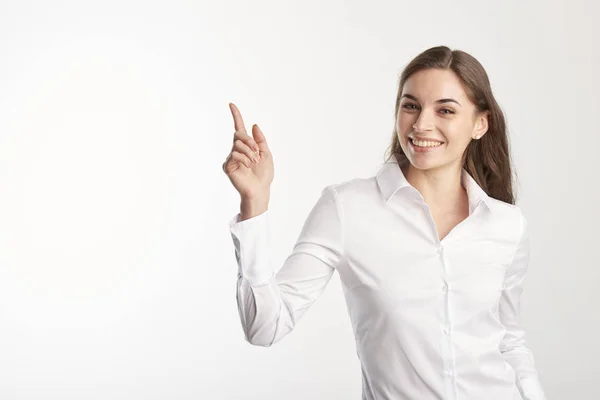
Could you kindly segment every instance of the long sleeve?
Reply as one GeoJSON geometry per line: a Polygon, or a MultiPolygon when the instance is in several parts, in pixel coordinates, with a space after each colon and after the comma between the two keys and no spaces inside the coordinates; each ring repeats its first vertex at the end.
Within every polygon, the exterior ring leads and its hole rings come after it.
{"type": "Polygon", "coordinates": [[[532,352],[526,345],[525,332],[519,321],[520,313],[520,303],[523,286],[528,267],[530,249],[526,219],[521,214],[521,237],[516,249],[513,261],[506,275],[504,287],[499,306],[499,316],[506,329],[506,333],[501,343],[500,350],[506,360],[513,368],[516,374],[516,383],[523,400],[545,400],[546,398],[534,364],[534,358],[532,352]]]}
{"type": "Polygon", "coordinates": [[[343,246],[342,225],[338,195],[331,185],[322,190],[321,195],[308,216],[292,251],[279,270],[270,260],[270,253],[268,211],[247,220],[239,221],[239,213],[230,222],[230,229],[235,249],[235,254],[238,266],[237,297],[238,309],[246,340],[252,344],[262,346],[271,346],[292,331],[296,324],[324,290],[332,275],[343,256],[343,246]]]}

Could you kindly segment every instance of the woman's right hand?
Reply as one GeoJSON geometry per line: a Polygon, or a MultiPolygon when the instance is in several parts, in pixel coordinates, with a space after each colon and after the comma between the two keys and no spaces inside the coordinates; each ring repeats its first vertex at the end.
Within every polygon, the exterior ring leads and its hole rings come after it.
{"type": "Polygon", "coordinates": [[[229,106],[233,116],[235,131],[233,141],[233,146],[222,167],[235,189],[239,192],[243,204],[262,204],[265,208],[270,194],[270,186],[274,177],[274,168],[272,155],[269,149],[264,135],[257,125],[252,126],[252,137],[247,134],[241,114],[237,107],[231,102],[229,106]]]}

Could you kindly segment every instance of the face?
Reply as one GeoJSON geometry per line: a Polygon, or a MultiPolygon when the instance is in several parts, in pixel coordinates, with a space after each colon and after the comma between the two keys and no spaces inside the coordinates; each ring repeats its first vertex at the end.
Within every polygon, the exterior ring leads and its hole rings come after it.
{"type": "Polygon", "coordinates": [[[403,88],[396,123],[396,129],[401,147],[411,164],[418,169],[425,170],[451,166],[462,166],[462,156],[470,141],[485,134],[488,124],[486,113],[477,113],[476,107],[468,98],[458,77],[451,70],[427,69],[416,72],[407,79],[403,88]]]}

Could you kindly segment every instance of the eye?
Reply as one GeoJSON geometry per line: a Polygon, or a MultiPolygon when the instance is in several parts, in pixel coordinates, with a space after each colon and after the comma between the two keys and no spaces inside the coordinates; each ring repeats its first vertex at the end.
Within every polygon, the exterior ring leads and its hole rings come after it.
{"type": "Polygon", "coordinates": [[[455,112],[454,111],[450,109],[445,108],[440,110],[440,112],[443,114],[455,114],[455,112]]]}
{"type": "Polygon", "coordinates": [[[402,108],[404,108],[408,110],[414,110],[418,109],[418,106],[412,103],[404,103],[402,106],[402,108]]]}

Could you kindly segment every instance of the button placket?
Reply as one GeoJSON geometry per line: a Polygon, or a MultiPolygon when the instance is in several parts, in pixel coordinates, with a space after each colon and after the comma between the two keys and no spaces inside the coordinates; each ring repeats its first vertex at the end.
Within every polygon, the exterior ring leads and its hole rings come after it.
{"type": "Polygon", "coordinates": [[[444,312],[445,317],[441,325],[441,330],[443,335],[443,339],[445,351],[445,367],[443,370],[443,374],[445,378],[448,393],[454,400],[454,374],[452,370],[453,360],[453,354],[450,325],[450,316],[449,291],[447,279],[448,279],[448,262],[445,256],[445,248],[443,243],[439,242],[436,250],[442,267],[442,282],[441,289],[443,294],[444,312]]]}

